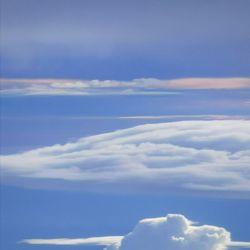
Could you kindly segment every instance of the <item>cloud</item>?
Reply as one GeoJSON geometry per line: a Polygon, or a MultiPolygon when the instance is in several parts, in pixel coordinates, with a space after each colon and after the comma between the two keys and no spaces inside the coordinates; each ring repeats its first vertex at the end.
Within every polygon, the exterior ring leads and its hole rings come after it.
{"type": "MultiPolygon", "coordinates": [[[[17,0],[1,0],[2,11],[1,30],[1,55],[7,65],[11,63],[17,68],[22,67],[22,63],[27,63],[26,70],[33,71],[40,67],[35,62],[43,60],[53,69],[59,67],[61,71],[66,69],[59,66],[62,59],[73,62],[73,67],[83,71],[88,67],[87,63],[94,59],[111,58],[119,65],[120,57],[128,57],[130,62],[127,66],[135,65],[131,61],[143,61],[138,55],[144,55],[148,58],[154,71],[155,57],[159,58],[164,66],[164,71],[168,71],[172,64],[181,64],[187,73],[188,64],[194,64],[200,68],[203,63],[205,68],[209,68],[216,63],[216,73],[228,62],[233,64],[234,72],[238,69],[237,61],[240,65],[245,64],[247,69],[248,58],[246,52],[249,42],[248,30],[249,24],[249,1],[245,0],[238,1],[226,0],[221,1],[215,6],[214,2],[209,2],[205,5],[197,0],[191,0],[187,3],[181,4],[177,1],[159,1],[147,0],[146,4],[140,0],[128,0],[121,3],[114,0],[108,0],[104,2],[96,1],[79,1],[57,0],[51,1],[45,0],[38,6],[34,1],[26,0],[23,5],[17,0]],[[79,58],[92,58],[86,59],[83,64],[79,63],[79,58]],[[57,65],[54,65],[56,59],[57,65]]],[[[106,67],[105,63],[101,62],[101,67],[106,67]]],[[[94,72],[99,71],[94,67],[94,72]]],[[[68,63],[63,60],[62,64],[68,63]]]]}
{"type": "Polygon", "coordinates": [[[249,198],[250,190],[250,120],[213,120],[211,121],[186,121],[155,124],[148,124],[98,135],[82,138],[76,141],[62,145],[56,145],[10,155],[1,155],[1,171],[5,181],[20,185],[29,185],[44,188],[52,187],[57,188],[76,188],[84,191],[113,192],[148,192],[164,193],[175,192],[198,193],[202,192],[217,195],[221,194],[231,196],[244,196],[249,198]]]}
{"type": "Polygon", "coordinates": [[[169,80],[162,80],[150,78],[144,79],[135,79],[130,81],[100,80],[72,80],[50,79],[0,79],[1,86],[0,94],[5,95],[102,95],[106,94],[111,95],[124,95],[141,94],[145,95],[150,94],[179,94],[178,90],[193,89],[239,89],[250,88],[250,78],[188,78],[169,80]]]}
{"type": "Polygon", "coordinates": [[[166,217],[160,218],[146,219],[139,222],[136,226],[133,231],[124,237],[119,245],[107,247],[107,250],[115,249],[118,250],[134,250],[138,249],[151,250],[166,250],[164,249],[178,250],[182,249],[189,250],[220,250],[225,249],[225,247],[230,240],[230,234],[225,229],[212,226],[193,226],[191,222],[181,215],[175,215],[171,214],[166,217]]]}
{"type": "Polygon", "coordinates": [[[233,89],[246,88],[250,88],[250,79],[248,78],[189,78],[185,79],[178,79],[169,81],[169,85],[167,85],[171,88],[184,89],[233,89]]]}
{"type": "MultiPolygon", "coordinates": [[[[244,119],[250,119],[250,116],[230,115],[161,115],[157,116],[153,115],[155,116],[129,116],[113,117],[109,117],[109,119],[115,119],[134,120],[173,120],[171,121],[184,120],[230,120],[237,119],[235,120],[244,119]]],[[[97,119],[100,117],[87,117],[87,119],[97,119]]],[[[102,117],[103,119],[107,119],[108,118],[102,117]]],[[[79,116],[78,119],[81,119],[79,116]]],[[[74,118],[77,119],[77,117],[74,118]]]]}
{"type": "Polygon", "coordinates": [[[250,248],[250,242],[238,242],[236,241],[234,242],[235,241],[228,243],[228,246],[231,247],[246,248],[250,248]]]}
{"type": "Polygon", "coordinates": [[[117,242],[117,243],[120,242],[123,237],[121,236],[107,236],[105,237],[93,237],[89,238],[71,239],[66,238],[52,239],[29,239],[21,241],[21,243],[25,243],[35,245],[85,245],[89,246],[96,245],[106,246],[111,245],[117,242]]]}
{"type": "Polygon", "coordinates": [[[250,242],[237,242],[231,241],[230,233],[225,228],[208,225],[196,225],[181,214],[169,214],[165,217],[145,219],[138,222],[138,223],[132,231],[123,237],[122,236],[98,237],[78,239],[31,239],[23,240],[22,243],[44,245],[44,244],[53,245],[98,245],[107,246],[106,250],[136,250],[140,249],[147,250],[163,250],[167,249],[176,250],[224,250],[228,247],[241,247],[250,248],[250,242]]]}
{"type": "Polygon", "coordinates": [[[140,120],[147,121],[145,120],[153,121],[157,121],[162,120],[163,122],[170,121],[174,121],[195,120],[248,120],[250,119],[250,115],[220,115],[216,114],[198,115],[191,115],[187,114],[189,115],[148,115],[126,116],[68,116],[70,117],[64,116],[46,116],[42,118],[40,116],[20,117],[16,117],[2,116],[2,118],[12,120],[33,120],[48,119],[67,120],[140,120]]]}

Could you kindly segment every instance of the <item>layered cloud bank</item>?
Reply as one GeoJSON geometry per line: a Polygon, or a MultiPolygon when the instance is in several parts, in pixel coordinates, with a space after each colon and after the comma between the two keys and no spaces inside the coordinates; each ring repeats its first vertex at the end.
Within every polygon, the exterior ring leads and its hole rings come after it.
{"type": "Polygon", "coordinates": [[[131,95],[132,94],[178,94],[172,90],[199,89],[239,89],[250,88],[250,78],[188,78],[168,80],[162,80],[150,78],[142,79],[135,79],[130,81],[100,80],[72,80],[50,79],[1,79],[0,82],[2,86],[0,92],[3,95],[92,95],[115,94],[131,95]]]}
{"type": "Polygon", "coordinates": [[[250,121],[244,120],[227,120],[221,121],[216,120],[212,121],[186,121],[144,125],[99,135],[82,138],[75,142],[62,145],[57,145],[46,147],[11,155],[2,155],[1,160],[1,169],[5,181],[10,180],[21,185],[27,184],[47,188],[54,183],[54,188],[76,188],[82,190],[86,190],[106,192],[152,192],[163,193],[180,191],[189,193],[204,192],[234,196],[232,195],[250,197],[250,121]]]}
{"type": "Polygon", "coordinates": [[[184,216],[179,214],[170,214],[165,217],[145,219],[138,222],[133,231],[123,237],[121,236],[116,236],[98,237],[78,239],[31,239],[23,240],[22,243],[41,245],[100,245],[107,246],[106,250],[136,250],[140,249],[147,250],[205,250],[224,250],[230,247],[243,247],[250,248],[250,242],[235,242],[231,241],[230,233],[226,229],[219,227],[208,225],[203,225],[199,226],[194,224],[184,216]]]}

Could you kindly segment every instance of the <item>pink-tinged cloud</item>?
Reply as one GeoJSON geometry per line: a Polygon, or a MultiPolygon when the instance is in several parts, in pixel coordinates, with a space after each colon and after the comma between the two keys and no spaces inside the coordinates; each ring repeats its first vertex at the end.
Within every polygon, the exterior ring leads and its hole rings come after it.
{"type": "Polygon", "coordinates": [[[178,94],[178,92],[174,92],[174,90],[196,89],[196,90],[203,89],[241,89],[250,88],[250,78],[187,78],[168,80],[163,80],[151,78],[140,79],[136,79],[129,81],[105,80],[83,80],[61,79],[0,79],[1,87],[0,93],[3,95],[84,95],[121,94],[125,95],[138,94],[164,94],[162,93],[171,94],[178,94]]]}
{"type": "Polygon", "coordinates": [[[192,89],[235,89],[246,88],[250,88],[250,78],[188,78],[184,79],[169,80],[167,85],[171,88],[192,89]]]}

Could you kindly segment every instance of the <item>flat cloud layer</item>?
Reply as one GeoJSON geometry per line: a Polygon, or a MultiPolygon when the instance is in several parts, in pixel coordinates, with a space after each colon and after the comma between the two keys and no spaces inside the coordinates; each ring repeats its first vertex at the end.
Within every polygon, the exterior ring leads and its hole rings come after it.
{"type": "Polygon", "coordinates": [[[124,95],[139,94],[177,94],[179,93],[172,90],[191,89],[239,89],[250,88],[250,78],[188,78],[168,80],[164,80],[149,78],[136,79],[129,81],[102,80],[72,80],[50,79],[1,79],[0,82],[2,86],[0,92],[3,95],[81,95],[89,95],[120,94],[124,95]]]}
{"type": "Polygon", "coordinates": [[[96,245],[104,246],[108,246],[117,243],[119,243],[123,237],[121,236],[108,236],[104,237],[95,237],[87,238],[71,239],[67,238],[51,239],[27,239],[20,242],[21,243],[25,243],[35,245],[77,245],[98,246],[96,245]]]}
{"type": "Polygon", "coordinates": [[[123,237],[124,236],[111,236],[76,239],[67,239],[63,238],[55,239],[28,239],[21,241],[23,243],[39,245],[81,245],[85,246],[94,245],[108,246],[104,250],[137,250],[141,249],[146,250],[205,250],[225,250],[229,246],[250,248],[250,242],[237,242],[231,241],[230,233],[225,228],[208,225],[203,225],[199,226],[194,224],[184,216],[179,214],[169,214],[165,217],[145,219],[138,222],[133,231],[123,237]]]}
{"type": "Polygon", "coordinates": [[[62,145],[57,145],[46,147],[11,155],[2,155],[1,160],[3,179],[8,181],[10,177],[16,182],[23,185],[28,182],[43,188],[48,188],[48,182],[55,182],[56,188],[75,188],[79,189],[106,192],[152,192],[161,193],[181,191],[191,193],[200,192],[213,194],[233,195],[249,197],[250,191],[250,121],[244,120],[215,120],[211,121],[188,121],[153,124],[148,124],[104,134],[82,138],[75,142],[62,145]]]}

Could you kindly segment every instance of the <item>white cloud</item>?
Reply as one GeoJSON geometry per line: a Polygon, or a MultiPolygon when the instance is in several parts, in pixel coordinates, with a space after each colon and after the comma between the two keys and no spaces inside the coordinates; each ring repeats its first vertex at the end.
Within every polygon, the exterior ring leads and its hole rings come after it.
{"type": "Polygon", "coordinates": [[[250,121],[244,120],[215,120],[211,121],[186,121],[144,125],[99,135],[82,138],[75,142],[65,144],[46,147],[11,155],[2,155],[1,164],[3,179],[8,181],[10,177],[14,177],[16,183],[28,184],[45,188],[49,187],[48,182],[64,182],[55,184],[55,188],[76,188],[84,190],[107,192],[142,192],[156,192],[160,193],[185,191],[189,193],[204,192],[234,196],[242,196],[249,197],[250,191],[250,121]]]}
{"type": "Polygon", "coordinates": [[[195,89],[233,89],[250,88],[250,78],[188,78],[168,80],[162,80],[151,78],[143,78],[141,79],[136,79],[129,81],[103,80],[73,80],[51,79],[1,79],[0,82],[2,86],[0,93],[3,95],[101,95],[108,94],[117,95],[148,94],[178,94],[180,93],[172,90],[195,89]]]}
{"type": "Polygon", "coordinates": [[[178,214],[170,214],[165,217],[157,218],[144,219],[139,222],[131,232],[123,237],[121,236],[116,236],[98,237],[78,239],[29,239],[21,241],[22,243],[42,245],[98,245],[107,246],[106,250],[136,250],[140,249],[147,250],[164,250],[168,249],[175,250],[224,250],[230,247],[241,247],[250,248],[250,242],[237,242],[231,241],[230,233],[225,228],[208,225],[196,225],[182,215],[178,214]]]}
{"type": "Polygon", "coordinates": [[[89,246],[94,245],[106,246],[114,244],[120,242],[123,237],[121,236],[107,236],[105,237],[94,237],[88,238],[70,239],[66,238],[52,239],[29,239],[21,241],[21,243],[25,243],[35,245],[85,245],[89,246]]]}
{"type": "MultiPolygon", "coordinates": [[[[215,115],[209,114],[211,115],[170,115],[150,116],[129,116],[111,117],[107,117],[110,119],[138,120],[169,120],[176,121],[181,120],[179,121],[188,120],[230,120],[237,119],[235,120],[244,119],[250,119],[250,116],[244,115],[246,116],[236,115],[215,115]]],[[[87,119],[98,119],[101,117],[87,117],[87,119]]],[[[102,117],[103,119],[107,119],[108,118],[106,117],[102,117]]],[[[78,117],[79,120],[81,118],[79,117],[78,117]]],[[[78,118],[77,117],[75,118],[76,119],[78,118]]]]}
{"type": "Polygon", "coordinates": [[[230,242],[230,234],[223,228],[205,225],[201,226],[194,226],[191,221],[180,215],[171,214],[166,217],[160,218],[146,219],[139,222],[133,230],[133,231],[124,237],[119,245],[107,247],[107,250],[134,250],[138,249],[151,250],[163,250],[167,249],[176,250],[214,250],[220,250],[225,249],[228,242],[230,242]]]}
{"type": "Polygon", "coordinates": [[[227,246],[231,247],[246,248],[250,248],[250,242],[240,242],[234,241],[236,242],[233,241],[227,244],[229,245],[227,246]]]}

